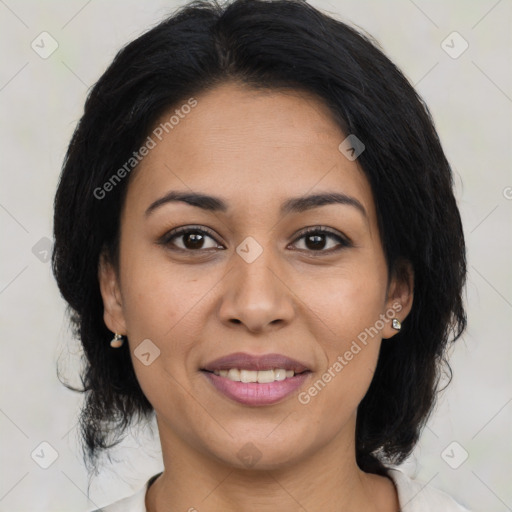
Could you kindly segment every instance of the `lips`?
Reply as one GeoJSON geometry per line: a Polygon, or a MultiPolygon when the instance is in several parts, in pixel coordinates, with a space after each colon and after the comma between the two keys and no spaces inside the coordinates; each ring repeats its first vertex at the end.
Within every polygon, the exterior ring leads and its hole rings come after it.
{"type": "Polygon", "coordinates": [[[205,365],[202,369],[209,372],[213,372],[217,370],[229,370],[235,368],[241,370],[250,370],[254,371],[265,370],[269,370],[277,368],[288,370],[293,370],[296,375],[310,370],[304,363],[280,354],[271,353],[257,356],[246,353],[238,352],[214,360],[205,365]]]}
{"type": "Polygon", "coordinates": [[[207,381],[222,395],[233,401],[246,406],[254,407],[269,406],[283,401],[298,393],[301,387],[305,386],[311,378],[312,373],[307,371],[281,381],[276,381],[268,383],[241,382],[237,382],[204,370],[203,374],[207,381]]]}

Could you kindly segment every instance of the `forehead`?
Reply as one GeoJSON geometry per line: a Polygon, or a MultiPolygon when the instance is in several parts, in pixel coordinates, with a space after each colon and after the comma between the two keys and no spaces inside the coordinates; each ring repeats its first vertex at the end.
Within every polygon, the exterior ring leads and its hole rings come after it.
{"type": "Polygon", "coordinates": [[[356,197],[365,207],[371,219],[375,212],[370,185],[356,161],[349,161],[337,148],[346,137],[334,119],[328,107],[313,95],[301,91],[289,90],[254,89],[237,83],[228,83],[195,97],[196,107],[181,110],[178,104],[161,116],[150,135],[156,144],[140,163],[131,179],[127,199],[148,205],[169,190],[198,191],[229,198],[229,203],[239,212],[262,204],[281,203],[288,198],[326,190],[336,191],[356,197]]]}

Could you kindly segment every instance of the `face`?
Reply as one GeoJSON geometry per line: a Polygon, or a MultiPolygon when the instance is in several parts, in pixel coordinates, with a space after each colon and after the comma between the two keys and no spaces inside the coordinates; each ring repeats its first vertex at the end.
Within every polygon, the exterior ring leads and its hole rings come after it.
{"type": "MultiPolygon", "coordinates": [[[[107,327],[127,336],[137,379],[157,414],[162,443],[190,448],[205,457],[239,468],[246,464],[244,455],[257,455],[261,469],[291,464],[321,450],[353,450],[357,407],[367,391],[375,369],[382,338],[391,338],[397,331],[391,326],[393,316],[403,321],[412,303],[411,284],[388,276],[371,188],[356,160],[351,161],[337,148],[345,138],[324,103],[302,92],[257,91],[231,82],[196,97],[197,105],[159,137],[152,135],[156,144],[143,159],[130,181],[121,218],[120,259],[117,274],[108,263],[101,265],[99,274],[107,327]],[[235,352],[257,357],[275,353],[302,363],[307,372],[272,383],[234,382],[228,377],[204,371],[214,361],[235,352]],[[205,201],[172,199],[170,193],[199,194],[216,198],[205,201]],[[321,194],[331,194],[331,200],[307,199],[321,194]]],[[[270,379],[270,373],[240,373],[241,380],[270,379]]],[[[286,369],[287,360],[271,360],[267,366],[286,369]]],[[[243,362],[226,362],[223,369],[243,367],[243,362]]],[[[161,118],[166,122],[174,109],[161,118]]],[[[279,370],[273,378],[285,377],[279,370]]]]}

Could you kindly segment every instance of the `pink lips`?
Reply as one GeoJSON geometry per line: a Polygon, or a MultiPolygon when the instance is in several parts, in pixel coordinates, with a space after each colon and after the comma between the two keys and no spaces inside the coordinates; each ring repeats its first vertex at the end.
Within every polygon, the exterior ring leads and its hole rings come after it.
{"type": "Polygon", "coordinates": [[[203,373],[209,381],[217,390],[229,398],[243,404],[253,406],[261,406],[273,404],[287,397],[303,385],[308,378],[311,372],[303,363],[279,354],[267,354],[260,356],[254,356],[244,353],[236,353],[217,359],[207,364],[203,369],[203,373]],[[232,368],[251,370],[267,370],[275,368],[280,368],[297,372],[294,376],[281,381],[276,381],[269,383],[248,383],[233,381],[225,377],[214,375],[213,370],[228,370],[232,368]]]}
{"type": "Polygon", "coordinates": [[[245,405],[258,406],[269,405],[277,402],[285,398],[295,391],[309,378],[310,372],[299,374],[281,381],[277,381],[270,383],[247,383],[232,381],[226,377],[222,377],[209,372],[203,372],[204,374],[215,387],[219,391],[229,398],[245,405]]]}
{"type": "Polygon", "coordinates": [[[246,353],[238,352],[217,359],[205,365],[203,369],[212,372],[215,370],[228,370],[232,368],[251,370],[269,370],[275,368],[280,368],[288,370],[292,370],[296,373],[300,373],[309,370],[303,363],[280,354],[265,354],[260,356],[256,356],[246,353]]]}

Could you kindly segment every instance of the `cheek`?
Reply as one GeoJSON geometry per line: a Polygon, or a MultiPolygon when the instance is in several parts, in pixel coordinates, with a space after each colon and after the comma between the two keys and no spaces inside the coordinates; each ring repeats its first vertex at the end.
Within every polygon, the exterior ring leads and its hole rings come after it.
{"type": "Polygon", "coordinates": [[[131,273],[123,305],[132,360],[137,379],[145,395],[157,411],[164,408],[169,418],[178,421],[180,417],[185,417],[190,407],[190,396],[185,392],[183,387],[190,377],[190,372],[194,369],[190,366],[192,349],[200,337],[202,326],[199,318],[205,314],[203,308],[206,303],[199,289],[192,290],[188,282],[181,280],[174,275],[166,275],[164,270],[154,266],[143,271],[131,273]],[[146,365],[144,359],[139,357],[142,345],[150,339],[149,352],[150,364],[146,365]]]}
{"type": "Polygon", "coordinates": [[[334,403],[340,404],[339,414],[345,415],[356,409],[370,385],[378,359],[381,341],[379,320],[382,310],[385,293],[385,282],[378,265],[362,265],[358,267],[354,265],[345,272],[339,273],[315,288],[308,284],[304,284],[303,296],[308,297],[307,305],[316,315],[309,314],[309,329],[314,333],[324,355],[324,366],[321,370],[315,385],[306,392],[311,399],[318,400],[317,406],[329,408],[334,403]],[[311,295],[311,289],[319,290],[311,295]]]}
{"type": "Polygon", "coordinates": [[[204,322],[211,304],[212,295],[208,294],[218,279],[215,274],[206,270],[202,272],[192,265],[189,270],[176,271],[164,257],[148,258],[148,251],[140,250],[134,245],[126,244],[125,259],[121,265],[121,281],[123,285],[123,311],[127,327],[127,333],[135,372],[143,390],[150,401],[169,394],[172,389],[174,397],[176,382],[184,382],[196,368],[192,364],[191,353],[204,328],[204,322]],[[147,366],[137,358],[138,350],[149,339],[157,348],[148,347],[158,355],[151,364],[147,366]]]}
{"type": "Polygon", "coordinates": [[[378,265],[365,265],[361,260],[360,264],[348,265],[342,270],[334,271],[323,279],[312,278],[302,282],[301,296],[310,310],[316,313],[317,317],[310,314],[309,318],[313,320],[317,319],[323,322],[327,336],[331,341],[330,345],[339,345],[342,349],[344,344],[357,337],[360,332],[375,324],[381,314],[384,303],[386,286],[384,277],[380,271],[378,265]]]}
{"type": "Polygon", "coordinates": [[[127,246],[125,259],[122,263],[121,272],[121,281],[123,285],[123,310],[129,335],[134,339],[154,338],[159,341],[171,336],[173,330],[183,331],[187,325],[191,323],[190,318],[194,316],[197,307],[205,297],[206,292],[213,286],[214,282],[212,274],[203,273],[199,274],[197,267],[177,271],[177,267],[169,264],[168,260],[156,251],[152,250],[150,256],[135,247],[127,246]]]}

